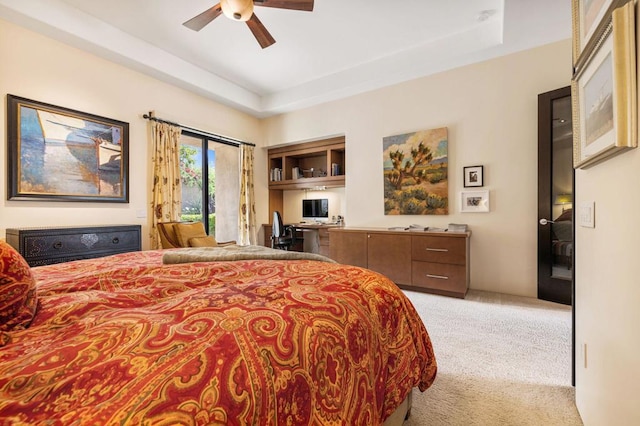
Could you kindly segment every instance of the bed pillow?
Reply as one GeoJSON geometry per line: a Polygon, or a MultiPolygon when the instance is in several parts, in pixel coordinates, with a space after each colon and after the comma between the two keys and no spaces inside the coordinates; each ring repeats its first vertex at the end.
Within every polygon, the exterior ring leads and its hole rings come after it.
{"type": "Polygon", "coordinates": [[[37,303],[36,285],[29,266],[22,256],[11,246],[4,241],[0,241],[0,332],[25,329],[29,326],[35,314],[37,303]]]}
{"type": "Polygon", "coordinates": [[[174,225],[174,229],[178,242],[181,247],[189,247],[189,240],[193,238],[202,237],[207,237],[203,222],[192,222],[190,223],[178,223],[174,225]]]}
{"type": "Polygon", "coordinates": [[[552,231],[556,239],[560,241],[572,241],[573,236],[572,235],[573,232],[572,227],[572,223],[567,221],[563,221],[559,222],[556,221],[555,223],[552,223],[552,231]]]}
{"type": "Polygon", "coordinates": [[[189,246],[192,247],[215,247],[217,246],[217,242],[213,236],[207,236],[205,237],[196,237],[189,239],[189,246]]]}

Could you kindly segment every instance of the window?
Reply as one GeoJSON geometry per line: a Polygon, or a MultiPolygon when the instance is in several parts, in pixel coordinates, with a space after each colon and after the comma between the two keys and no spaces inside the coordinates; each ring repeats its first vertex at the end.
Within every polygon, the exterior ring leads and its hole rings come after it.
{"type": "Polygon", "coordinates": [[[211,138],[183,130],[180,142],[180,162],[182,186],[182,210],[181,221],[202,221],[209,234],[215,236],[218,241],[237,240],[238,207],[239,199],[239,148],[218,142],[211,138]]]}

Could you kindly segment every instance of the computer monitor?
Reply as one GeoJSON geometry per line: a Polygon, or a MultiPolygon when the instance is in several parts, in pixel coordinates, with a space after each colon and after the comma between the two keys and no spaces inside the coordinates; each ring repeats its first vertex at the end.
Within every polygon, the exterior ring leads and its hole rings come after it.
{"type": "Polygon", "coordinates": [[[302,199],[302,216],[303,220],[314,221],[327,221],[329,216],[328,199],[302,199]]]}

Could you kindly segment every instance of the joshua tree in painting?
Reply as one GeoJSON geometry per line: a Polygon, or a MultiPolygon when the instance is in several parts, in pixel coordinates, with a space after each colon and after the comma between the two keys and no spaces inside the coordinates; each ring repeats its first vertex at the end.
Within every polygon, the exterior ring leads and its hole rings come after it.
{"type": "Polygon", "coordinates": [[[389,180],[397,190],[401,190],[404,179],[410,177],[414,179],[416,184],[420,184],[427,176],[426,170],[416,170],[420,166],[425,165],[432,161],[433,155],[430,148],[426,146],[421,141],[417,148],[410,149],[412,158],[403,165],[404,155],[400,150],[394,151],[389,154],[394,169],[389,174],[389,180]]]}

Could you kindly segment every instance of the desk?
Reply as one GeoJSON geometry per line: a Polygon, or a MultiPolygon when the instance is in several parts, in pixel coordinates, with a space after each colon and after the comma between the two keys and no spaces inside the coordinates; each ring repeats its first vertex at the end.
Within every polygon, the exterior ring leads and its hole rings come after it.
{"type": "MultiPolygon", "coordinates": [[[[342,225],[332,224],[301,223],[291,224],[296,230],[296,243],[291,250],[317,253],[329,257],[329,229],[343,226],[342,225]]],[[[264,240],[264,246],[271,247],[272,224],[263,224],[264,240]]]]}

